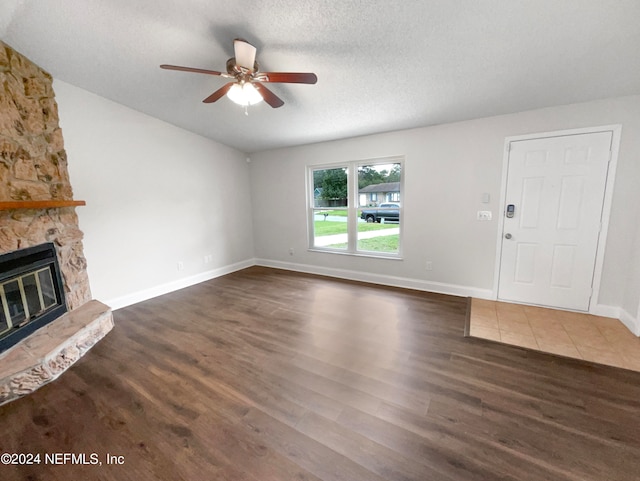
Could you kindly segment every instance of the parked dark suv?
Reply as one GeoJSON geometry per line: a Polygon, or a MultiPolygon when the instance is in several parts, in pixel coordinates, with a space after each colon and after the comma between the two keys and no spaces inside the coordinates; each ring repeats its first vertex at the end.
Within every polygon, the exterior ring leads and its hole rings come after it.
{"type": "Polygon", "coordinates": [[[376,222],[380,223],[383,218],[387,221],[399,222],[399,213],[400,205],[396,203],[382,203],[376,208],[362,210],[360,217],[370,223],[376,222]]]}

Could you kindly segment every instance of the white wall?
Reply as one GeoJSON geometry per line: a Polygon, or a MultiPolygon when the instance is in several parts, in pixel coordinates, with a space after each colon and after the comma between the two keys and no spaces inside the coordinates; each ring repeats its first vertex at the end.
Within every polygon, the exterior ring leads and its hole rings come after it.
{"type": "MultiPolygon", "coordinates": [[[[632,325],[635,319],[635,333],[640,336],[640,209],[638,207],[635,220],[629,219],[631,225],[635,224],[636,228],[634,239],[634,245],[632,253],[629,258],[629,270],[626,282],[622,306],[623,312],[623,319],[627,325],[633,329],[632,325]]],[[[640,154],[635,160],[640,164],[640,154]]]]}
{"type": "Polygon", "coordinates": [[[186,131],[63,82],[57,79],[54,84],[75,199],[86,200],[87,206],[77,208],[81,229],[85,232],[84,246],[93,297],[117,308],[252,264],[254,251],[251,218],[249,167],[243,153],[186,131]],[[205,255],[213,255],[212,262],[204,264],[205,255]],[[185,265],[181,272],[176,268],[179,260],[185,265]]]}
{"type": "Polygon", "coordinates": [[[640,266],[629,263],[632,257],[640,258],[640,241],[635,238],[640,210],[640,95],[543,109],[470,121],[263,152],[252,155],[251,176],[256,257],[263,264],[466,295],[493,296],[493,292],[501,180],[505,137],[533,133],[616,124],[622,124],[622,136],[599,301],[615,310],[624,306],[635,317],[640,296],[640,266]],[[406,159],[403,201],[404,257],[403,261],[366,258],[307,251],[305,167],[314,164],[373,158],[388,155],[404,155],[406,159]],[[492,210],[495,218],[490,222],[475,221],[477,210],[492,210]],[[481,204],[481,195],[486,192],[491,194],[491,204],[481,204]],[[433,271],[424,270],[426,260],[433,260],[433,271]],[[290,246],[296,251],[292,257],[288,253],[290,246]]]}
{"type": "Polygon", "coordinates": [[[87,200],[87,206],[78,208],[93,295],[116,308],[252,264],[255,257],[264,264],[463,295],[492,297],[504,142],[506,136],[621,123],[622,135],[599,303],[619,310],[640,329],[640,119],[640,95],[544,109],[477,120],[256,153],[248,165],[242,153],[57,80],[55,87],[75,198],[87,200]],[[328,254],[307,251],[305,166],[315,164],[389,156],[405,155],[404,259],[400,261],[328,254]],[[491,209],[495,215],[492,222],[476,222],[476,211],[491,209]],[[479,202],[484,191],[492,194],[489,205],[479,202]],[[425,261],[433,260],[433,271],[424,270],[425,261]],[[213,254],[213,262],[205,265],[203,256],[213,254]],[[184,271],[176,270],[177,261],[184,262],[184,271]]]}

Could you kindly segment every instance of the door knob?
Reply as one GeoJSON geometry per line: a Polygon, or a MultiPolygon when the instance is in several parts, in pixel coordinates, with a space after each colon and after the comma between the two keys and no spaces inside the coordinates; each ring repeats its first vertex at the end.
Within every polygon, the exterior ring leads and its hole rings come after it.
{"type": "Polygon", "coordinates": [[[511,239],[512,238],[512,234],[508,233],[506,233],[504,237],[507,239],[511,239]]]}

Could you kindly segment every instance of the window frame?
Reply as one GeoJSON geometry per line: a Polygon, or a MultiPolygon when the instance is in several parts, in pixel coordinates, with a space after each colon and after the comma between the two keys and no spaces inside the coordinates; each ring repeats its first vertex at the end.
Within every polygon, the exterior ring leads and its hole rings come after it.
{"type": "Polygon", "coordinates": [[[385,252],[358,250],[358,225],[359,211],[367,206],[359,206],[358,169],[363,166],[370,166],[390,164],[400,164],[400,198],[404,199],[405,156],[391,156],[389,157],[355,160],[311,165],[307,165],[306,183],[307,187],[307,225],[308,247],[309,251],[339,254],[362,257],[369,257],[402,260],[404,206],[402,201],[394,202],[399,204],[399,217],[398,252],[385,252]],[[315,207],[314,188],[314,172],[320,170],[327,170],[345,167],[347,175],[347,189],[348,193],[347,206],[337,207],[332,209],[347,211],[347,228],[348,240],[346,248],[335,248],[324,246],[315,246],[314,220],[315,212],[327,208],[315,207]]]}

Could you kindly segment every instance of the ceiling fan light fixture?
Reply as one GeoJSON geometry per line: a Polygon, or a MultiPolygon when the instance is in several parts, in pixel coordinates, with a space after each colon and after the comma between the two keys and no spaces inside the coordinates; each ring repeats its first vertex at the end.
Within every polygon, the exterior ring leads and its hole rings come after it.
{"type": "Polygon", "coordinates": [[[317,83],[317,76],[313,73],[287,72],[260,72],[258,63],[256,59],[256,48],[245,40],[237,38],[234,42],[234,50],[235,56],[227,60],[226,73],[212,70],[164,64],[159,66],[164,69],[220,76],[231,80],[216,90],[201,102],[208,104],[214,103],[226,95],[233,102],[243,107],[247,115],[248,107],[264,100],[266,104],[275,109],[283,106],[284,102],[264,84],[276,83],[313,84],[317,83]]]}
{"type": "Polygon", "coordinates": [[[244,107],[256,104],[262,101],[263,99],[262,95],[257,90],[253,84],[249,82],[242,83],[244,84],[237,83],[232,86],[227,93],[227,97],[232,101],[237,104],[244,107]]]}

